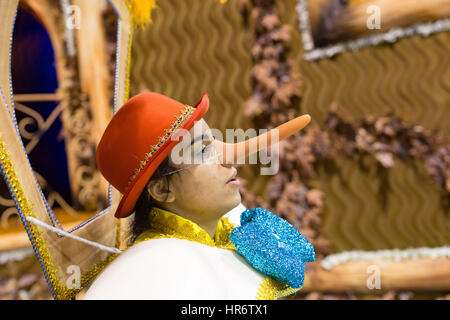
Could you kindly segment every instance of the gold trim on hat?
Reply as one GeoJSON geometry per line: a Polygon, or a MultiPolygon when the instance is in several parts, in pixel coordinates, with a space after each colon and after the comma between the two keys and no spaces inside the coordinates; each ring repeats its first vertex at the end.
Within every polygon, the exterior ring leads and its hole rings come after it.
{"type": "Polygon", "coordinates": [[[161,136],[158,141],[157,144],[150,146],[150,151],[145,155],[145,159],[141,161],[139,167],[134,170],[134,174],[130,178],[128,184],[130,184],[136,177],[146,165],[154,153],[158,151],[161,146],[168,140],[175,131],[181,127],[184,123],[192,114],[196,109],[193,107],[186,105],[179,116],[177,116],[175,120],[170,123],[170,128],[164,130],[164,136],[161,136]]]}

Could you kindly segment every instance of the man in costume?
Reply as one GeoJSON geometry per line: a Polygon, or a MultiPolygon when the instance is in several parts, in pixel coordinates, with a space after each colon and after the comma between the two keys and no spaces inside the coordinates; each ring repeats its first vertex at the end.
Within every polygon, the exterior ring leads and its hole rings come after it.
{"type": "MultiPolygon", "coordinates": [[[[134,233],[135,238],[134,245],[120,255],[103,270],[85,295],[86,299],[275,299],[296,292],[303,284],[304,262],[314,261],[314,248],[292,225],[262,208],[247,210],[240,204],[239,183],[232,162],[262,148],[262,139],[267,139],[269,145],[274,141],[272,132],[244,142],[240,152],[237,145],[223,143],[214,139],[209,127],[203,118],[209,107],[209,100],[206,93],[195,106],[191,107],[157,93],[142,93],[129,100],[114,116],[104,133],[97,150],[97,162],[100,170],[107,180],[124,195],[114,216],[124,218],[135,212],[134,233]],[[182,134],[188,133],[188,142],[182,149],[178,148],[182,134]],[[181,157],[183,162],[176,161],[181,157]]],[[[309,116],[301,116],[277,128],[281,139],[303,128],[310,120],[309,116]]]]}

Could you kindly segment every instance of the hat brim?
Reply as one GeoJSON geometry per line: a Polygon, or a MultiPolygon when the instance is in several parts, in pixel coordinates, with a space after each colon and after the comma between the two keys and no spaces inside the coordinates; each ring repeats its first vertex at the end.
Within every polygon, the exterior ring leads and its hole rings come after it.
{"type": "MultiPolygon", "coordinates": [[[[137,201],[145,187],[155,171],[164,160],[179,141],[168,139],[152,156],[152,160],[147,163],[129,185],[122,198],[115,213],[115,218],[123,218],[127,217],[133,213],[137,201]]],[[[206,92],[197,104],[193,106],[195,110],[192,114],[183,124],[180,129],[190,130],[196,121],[202,119],[208,110],[209,106],[209,98],[206,92]]]]}

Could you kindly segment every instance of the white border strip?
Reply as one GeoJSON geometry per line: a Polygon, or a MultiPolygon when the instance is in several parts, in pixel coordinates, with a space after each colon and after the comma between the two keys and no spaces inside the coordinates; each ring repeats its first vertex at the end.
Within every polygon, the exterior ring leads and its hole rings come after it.
{"type": "Polygon", "coordinates": [[[409,259],[425,259],[450,258],[450,246],[444,246],[442,247],[435,247],[433,248],[425,247],[402,249],[383,250],[373,251],[347,251],[340,253],[328,255],[321,261],[321,265],[324,269],[328,270],[337,265],[349,262],[358,261],[376,261],[385,260],[398,262],[399,261],[409,259]]]}

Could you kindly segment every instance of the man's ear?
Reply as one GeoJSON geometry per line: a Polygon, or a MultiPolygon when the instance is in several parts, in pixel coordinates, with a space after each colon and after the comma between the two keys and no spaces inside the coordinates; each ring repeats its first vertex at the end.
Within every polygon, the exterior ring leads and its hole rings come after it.
{"type": "Polygon", "coordinates": [[[161,203],[168,202],[173,202],[175,199],[175,195],[172,189],[172,187],[170,183],[165,179],[161,178],[162,179],[157,179],[150,181],[147,187],[147,189],[151,197],[157,201],[161,203]]]}

